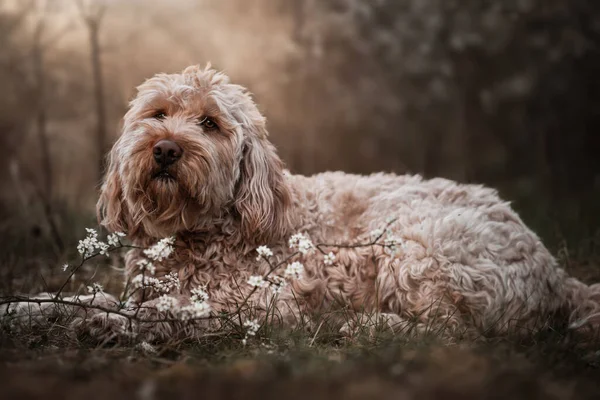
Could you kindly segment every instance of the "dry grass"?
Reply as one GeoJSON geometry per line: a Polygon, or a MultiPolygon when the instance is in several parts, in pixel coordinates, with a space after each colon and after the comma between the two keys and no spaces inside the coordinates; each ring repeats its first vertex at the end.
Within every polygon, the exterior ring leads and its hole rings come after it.
{"type": "Polygon", "coordinates": [[[238,341],[222,339],[176,347],[159,347],[157,355],[150,355],[134,348],[60,348],[38,342],[25,347],[5,337],[2,344],[0,373],[4,398],[98,398],[207,398],[377,398],[461,398],[570,399],[595,398],[600,386],[597,380],[597,366],[574,349],[549,338],[529,344],[498,341],[443,346],[432,340],[414,341],[388,340],[366,343],[320,343],[312,347],[297,342],[241,347],[238,341]]]}

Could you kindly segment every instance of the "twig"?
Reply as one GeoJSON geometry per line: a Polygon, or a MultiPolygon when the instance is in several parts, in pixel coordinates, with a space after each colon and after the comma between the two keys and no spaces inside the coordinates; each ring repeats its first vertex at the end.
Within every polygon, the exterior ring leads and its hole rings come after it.
{"type": "Polygon", "coordinates": [[[384,229],[382,231],[377,237],[370,242],[365,243],[353,244],[336,244],[320,243],[314,246],[323,253],[325,253],[319,247],[326,247],[349,248],[356,248],[373,246],[390,247],[390,245],[383,243],[377,243],[383,236],[387,230],[393,223],[397,221],[397,217],[387,222],[384,229]]]}
{"type": "MultiPolygon", "coordinates": [[[[157,311],[156,307],[144,306],[146,291],[151,286],[145,286],[145,269],[142,274],[142,288],[136,287],[131,293],[127,293],[132,281],[127,281],[123,295],[116,302],[116,307],[94,304],[95,294],[90,301],[82,302],[78,295],[69,300],[61,296],[63,291],[78,270],[88,261],[97,257],[122,249],[145,249],[134,245],[125,245],[119,241],[118,245],[102,249],[92,254],[88,254],[84,251],[78,264],[71,269],[66,279],[55,294],[49,298],[32,298],[24,296],[12,296],[0,297],[0,306],[8,305],[6,310],[8,314],[12,303],[23,303],[36,304],[40,307],[44,304],[53,304],[63,306],[68,306],[84,310],[87,318],[87,311],[94,311],[121,316],[129,321],[129,328],[133,333],[133,323],[142,324],[175,323],[193,322],[207,320],[222,320],[221,328],[232,322],[232,317],[238,317],[242,325],[241,314],[250,300],[260,287],[254,286],[233,311],[226,312],[222,311],[218,314],[211,313],[200,317],[186,319],[169,317],[172,314],[159,312],[157,317],[147,317],[152,314],[142,313],[143,310],[157,311]],[[124,300],[132,297],[138,290],[142,290],[141,301],[133,308],[125,309],[124,300]]],[[[390,220],[380,234],[369,242],[354,244],[334,244],[322,243],[312,246],[322,253],[324,247],[349,248],[355,248],[375,246],[391,247],[395,244],[378,243],[388,228],[396,220],[390,220]]],[[[281,261],[271,260],[263,254],[259,255],[268,265],[268,271],[262,275],[262,279],[273,284],[269,277],[275,271],[301,253],[300,251],[295,251],[281,261]]],[[[268,308],[265,323],[268,322],[270,312],[272,323],[275,317],[275,296],[268,308]]],[[[310,343],[312,347],[325,321],[321,321],[310,343]]],[[[76,311],[60,316],[72,319],[76,311]]],[[[298,301],[294,293],[294,298],[298,301]]],[[[174,244],[173,247],[179,247],[174,244]]]]}
{"type": "MultiPolygon", "coordinates": [[[[85,256],[85,252],[83,255],[80,263],[74,268],[73,267],[65,282],[61,286],[55,295],[55,299],[58,299],[60,295],[74,274],[82,267],[84,263],[102,254],[98,252],[93,254],[88,257],[85,256]]],[[[120,245],[111,249],[106,250],[107,253],[112,251],[117,250],[124,248],[135,248],[140,249],[140,247],[132,245],[124,245],[120,244],[120,245]]]]}

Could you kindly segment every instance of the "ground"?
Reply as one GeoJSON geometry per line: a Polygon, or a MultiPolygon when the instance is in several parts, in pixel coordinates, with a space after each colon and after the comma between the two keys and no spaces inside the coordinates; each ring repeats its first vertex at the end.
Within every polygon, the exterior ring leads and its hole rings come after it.
{"type": "Polygon", "coordinates": [[[239,347],[190,346],[184,349],[167,349],[156,355],[147,355],[139,350],[119,348],[69,349],[33,344],[28,349],[12,345],[4,340],[0,378],[4,398],[119,399],[201,398],[205,399],[228,398],[293,399],[320,398],[369,399],[373,398],[416,399],[451,398],[472,399],[572,399],[597,398],[600,388],[598,366],[581,353],[565,347],[549,347],[547,343],[516,344],[502,341],[448,346],[434,343],[414,343],[384,342],[366,345],[297,347],[270,349],[258,347],[239,347]]]}
{"type": "MultiPolygon", "coordinates": [[[[0,398],[39,399],[148,399],[187,398],[334,399],[434,399],[596,399],[600,394],[600,344],[595,343],[583,345],[572,338],[567,330],[555,329],[544,332],[526,341],[504,338],[483,337],[474,342],[441,343],[435,335],[390,337],[384,331],[347,340],[325,326],[315,334],[282,331],[275,329],[263,330],[243,344],[243,335],[233,332],[208,337],[197,342],[154,344],[154,351],[145,350],[138,344],[110,342],[99,343],[71,335],[66,328],[55,323],[51,329],[34,330],[25,334],[2,327],[0,331],[0,398]]],[[[2,254],[0,293],[30,293],[56,289],[65,278],[61,265],[76,256],[73,249],[50,263],[45,261],[54,250],[37,231],[26,226],[4,231],[4,243],[15,244],[2,254]]],[[[563,266],[572,274],[587,282],[600,282],[600,247],[597,234],[579,247],[558,247],[553,249],[563,266]]],[[[119,256],[88,266],[65,289],[73,291],[93,280],[104,284],[108,291],[118,292],[120,283],[119,256]]],[[[82,236],[79,221],[72,237],[67,236],[64,242],[77,244],[77,235],[82,236]]]]}

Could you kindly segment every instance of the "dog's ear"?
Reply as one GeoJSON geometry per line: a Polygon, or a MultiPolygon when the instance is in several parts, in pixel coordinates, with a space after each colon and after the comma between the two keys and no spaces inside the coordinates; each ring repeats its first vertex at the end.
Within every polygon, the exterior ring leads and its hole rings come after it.
{"type": "Polygon", "coordinates": [[[235,207],[241,218],[241,227],[246,238],[251,239],[256,243],[267,243],[273,240],[281,239],[287,232],[289,224],[289,211],[291,200],[290,190],[283,172],[283,163],[276,153],[274,146],[268,141],[264,119],[261,115],[260,118],[256,118],[246,127],[245,144],[240,170],[240,176],[235,203],[235,207]]]}
{"type": "Polygon", "coordinates": [[[98,222],[110,231],[114,232],[118,231],[127,232],[128,228],[127,219],[127,206],[124,200],[121,179],[119,175],[116,151],[117,144],[116,143],[107,157],[107,169],[101,189],[99,199],[96,206],[96,210],[98,222]]]}

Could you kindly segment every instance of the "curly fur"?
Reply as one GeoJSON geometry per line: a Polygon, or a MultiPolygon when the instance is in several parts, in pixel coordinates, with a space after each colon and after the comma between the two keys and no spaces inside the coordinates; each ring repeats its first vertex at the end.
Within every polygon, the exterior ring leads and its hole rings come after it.
{"type": "MultiPolygon", "coordinates": [[[[349,243],[362,241],[372,229],[382,228],[390,217],[397,218],[390,228],[406,245],[394,258],[379,247],[331,248],[338,258],[333,265],[325,265],[322,256],[315,252],[303,260],[307,274],[276,299],[283,320],[295,324],[299,313],[310,314],[335,307],[390,316],[395,321],[414,321],[421,326],[444,325],[451,333],[520,333],[543,329],[554,316],[566,323],[599,312],[600,285],[588,286],[567,276],[538,238],[494,190],[478,185],[461,184],[445,179],[425,180],[418,176],[401,176],[379,173],[364,177],[333,171],[309,177],[288,174],[268,139],[264,119],[246,90],[215,70],[192,66],[177,74],[159,74],[143,83],[124,118],[124,129],[109,155],[109,166],[98,204],[100,222],[110,230],[125,230],[137,245],[148,246],[163,237],[175,235],[177,251],[156,270],[159,277],[175,270],[182,283],[180,295],[184,300],[195,286],[207,285],[213,310],[233,310],[251,290],[245,283],[250,275],[266,273],[268,265],[256,261],[256,246],[268,245],[279,259],[289,253],[285,240],[294,233],[307,232],[314,242],[349,243]],[[152,146],[161,139],[175,140],[183,150],[182,158],[169,170],[176,179],[168,181],[151,179],[157,167],[152,156],[152,146]],[[208,131],[196,122],[205,115],[214,118],[219,130],[208,131]],[[151,117],[160,109],[168,115],[161,121],[151,117]]],[[[126,258],[128,277],[139,274],[137,262],[144,255],[133,249],[126,258]]],[[[258,309],[264,311],[272,296],[268,291],[261,291],[252,300],[258,309]]],[[[163,326],[152,337],[169,337],[171,329],[163,326]]]]}

